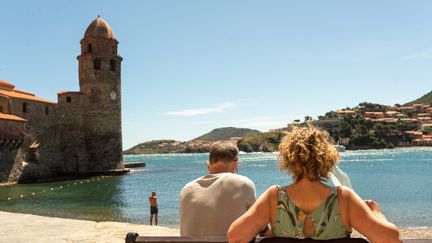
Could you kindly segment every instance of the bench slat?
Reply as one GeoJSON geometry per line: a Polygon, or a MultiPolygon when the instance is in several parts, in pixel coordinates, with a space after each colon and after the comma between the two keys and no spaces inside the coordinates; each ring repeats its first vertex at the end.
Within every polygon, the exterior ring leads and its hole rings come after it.
{"type": "MultiPolygon", "coordinates": [[[[126,243],[184,243],[188,242],[193,243],[227,243],[226,237],[183,237],[151,236],[140,236],[136,233],[129,233],[126,238],[126,243]]],[[[254,242],[257,243],[311,243],[322,242],[324,241],[320,241],[311,239],[295,239],[291,238],[275,237],[267,238],[257,237],[254,242]]],[[[346,239],[327,240],[323,242],[329,243],[367,243],[367,241],[361,238],[348,238],[346,239]]]]}
{"type": "MultiPolygon", "coordinates": [[[[127,243],[188,243],[227,243],[226,237],[189,237],[167,236],[140,236],[136,233],[132,232],[127,234],[125,241],[127,243]]],[[[353,238],[330,240],[324,241],[308,239],[298,239],[277,237],[265,238],[259,237],[255,239],[255,243],[315,243],[319,242],[332,243],[368,243],[368,241],[364,239],[360,238],[353,238]]],[[[406,239],[402,241],[405,243],[432,243],[432,239],[406,239]]]]}

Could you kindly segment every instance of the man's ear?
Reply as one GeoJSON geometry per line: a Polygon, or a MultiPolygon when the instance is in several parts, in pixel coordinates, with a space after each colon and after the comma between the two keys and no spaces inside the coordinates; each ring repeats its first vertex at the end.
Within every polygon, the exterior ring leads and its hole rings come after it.
{"type": "Polygon", "coordinates": [[[208,161],[206,162],[208,171],[211,172],[211,163],[208,161]]]}

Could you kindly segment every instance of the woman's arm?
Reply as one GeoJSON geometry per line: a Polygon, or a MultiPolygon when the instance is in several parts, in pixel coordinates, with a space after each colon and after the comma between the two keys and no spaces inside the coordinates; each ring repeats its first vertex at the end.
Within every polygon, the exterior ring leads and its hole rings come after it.
{"type": "Polygon", "coordinates": [[[228,242],[233,243],[246,243],[253,239],[258,233],[264,230],[266,226],[270,223],[271,219],[271,209],[270,205],[272,196],[271,195],[275,190],[275,186],[268,189],[264,192],[247,212],[232,223],[229,229],[227,234],[228,242]]]}
{"type": "Polygon", "coordinates": [[[347,194],[348,204],[348,213],[349,219],[351,226],[369,239],[373,243],[379,243],[384,242],[393,243],[398,243],[402,242],[399,237],[399,231],[397,227],[393,224],[386,220],[380,209],[378,204],[372,200],[368,200],[364,201],[354,192],[348,189],[344,190],[347,194]]]}

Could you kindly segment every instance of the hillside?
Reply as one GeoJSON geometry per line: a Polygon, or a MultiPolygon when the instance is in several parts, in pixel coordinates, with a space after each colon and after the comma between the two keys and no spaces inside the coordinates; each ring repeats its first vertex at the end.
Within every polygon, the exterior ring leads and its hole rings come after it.
{"type": "Polygon", "coordinates": [[[136,145],[129,149],[125,151],[124,150],[124,154],[149,154],[170,153],[179,153],[183,152],[186,147],[186,143],[184,142],[177,141],[173,140],[155,140],[147,142],[146,142],[136,145]]]}
{"type": "Polygon", "coordinates": [[[129,149],[123,152],[126,154],[154,154],[177,153],[202,153],[209,152],[211,145],[214,141],[221,140],[229,140],[234,137],[238,140],[246,135],[261,134],[261,132],[256,130],[244,128],[224,127],[226,128],[221,128],[215,129],[208,133],[187,142],[183,142],[172,140],[155,140],[146,142],[136,145],[129,149]]]}
{"type": "Polygon", "coordinates": [[[278,147],[282,138],[286,135],[282,132],[264,132],[266,133],[254,134],[249,134],[245,136],[245,137],[238,142],[238,147],[240,151],[249,152],[273,152],[278,150],[278,147]]]}
{"type": "Polygon", "coordinates": [[[419,98],[415,100],[405,104],[405,106],[406,106],[414,104],[425,104],[432,105],[432,91],[419,98]]]}
{"type": "Polygon", "coordinates": [[[260,131],[246,128],[225,127],[223,128],[219,128],[215,129],[208,133],[194,139],[192,141],[200,140],[203,141],[210,141],[227,140],[231,139],[233,137],[243,137],[248,134],[258,134],[262,133],[260,131]]]}

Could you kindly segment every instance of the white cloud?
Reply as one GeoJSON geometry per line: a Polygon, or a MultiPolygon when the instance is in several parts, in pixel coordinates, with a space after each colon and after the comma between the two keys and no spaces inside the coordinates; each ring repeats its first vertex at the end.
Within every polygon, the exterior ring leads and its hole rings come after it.
{"type": "Polygon", "coordinates": [[[194,116],[206,114],[211,113],[216,113],[223,112],[235,106],[235,104],[231,102],[227,102],[220,105],[213,107],[204,108],[192,109],[187,109],[179,111],[177,111],[167,112],[166,115],[175,116],[194,116]]]}
{"type": "Polygon", "coordinates": [[[409,55],[402,57],[401,56],[401,60],[410,61],[424,59],[432,59],[432,49],[428,49],[430,50],[426,50],[409,55]]]}
{"type": "Polygon", "coordinates": [[[217,121],[213,120],[209,121],[197,121],[196,124],[209,125],[214,125],[218,127],[226,127],[231,126],[235,127],[250,128],[266,130],[269,129],[283,127],[285,126],[294,119],[298,119],[299,116],[274,116],[276,117],[268,116],[263,117],[256,117],[248,118],[233,120],[221,120],[217,121]]]}

